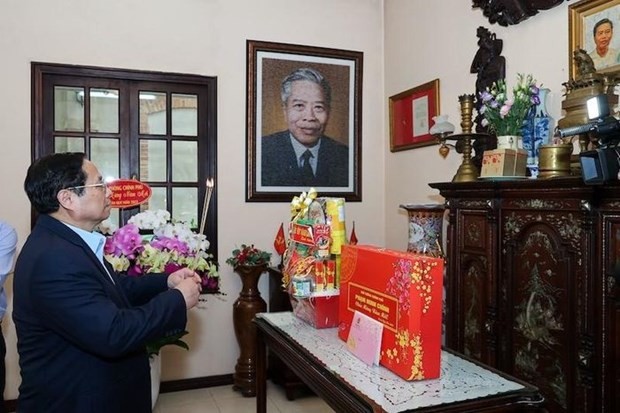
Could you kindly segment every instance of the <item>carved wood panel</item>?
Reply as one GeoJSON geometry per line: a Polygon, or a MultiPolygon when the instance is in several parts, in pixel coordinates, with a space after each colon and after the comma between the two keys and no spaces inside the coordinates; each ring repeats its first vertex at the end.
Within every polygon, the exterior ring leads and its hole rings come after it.
{"type": "Polygon", "coordinates": [[[462,258],[463,266],[461,271],[465,275],[462,292],[462,307],[460,313],[463,317],[463,323],[464,329],[463,334],[464,338],[463,353],[476,359],[483,360],[483,350],[485,347],[484,323],[486,318],[486,310],[487,304],[485,301],[487,280],[487,272],[485,267],[478,258],[480,257],[464,256],[462,258]]]}
{"type": "MultiPolygon", "coordinates": [[[[569,389],[573,389],[568,372],[572,370],[571,365],[576,358],[576,347],[571,345],[567,352],[566,343],[573,342],[576,335],[574,309],[578,308],[576,295],[582,276],[579,254],[570,240],[562,236],[555,225],[550,225],[543,215],[541,222],[527,222],[527,215],[531,220],[532,214],[525,213],[520,220],[513,218],[506,220],[505,227],[514,226],[505,235],[506,252],[505,259],[508,265],[504,266],[507,273],[504,279],[511,280],[512,285],[508,287],[510,303],[507,327],[512,329],[512,344],[508,359],[504,361],[517,376],[539,387],[556,407],[553,411],[565,411],[570,404],[569,389]],[[514,221],[520,221],[516,228],[514,221]]],[[[580,232],[575,228],[570,234],[580,232]]]]}
{"type": "Polygon", "coordinates": [[[612,409],[608,411],[620,411],[620,363],[620,215],[604,215],[603,234],[603,239],[609,242],[608,248],[604,248],[604,259],[605,267],[602,272],[605,276],[604,284],[600,287],[605,291],[604,298],[606,311],[604,315],[605,323],[604,328],[605,333],[610,339],[610,344],[605,349],[605,363],[601,363],[602,374],[604,383],[608,383],[605,390],[607,405],[612,409]]]}
{"type": "Polygon", "coordinates": [[[472,0],[472,8],[479,8],[488,19],[491,24],[497,23],[502,26],[515,25],[526,19],[535,15],[541,10],[547,10],[561,4],[564,0],[472,0]]]}
{"type": "Polygon", "coordinates": [[[459,245],[463,245],[462,252],[459,256],[460,273],[466,275],[459,283],[460,310],[457,315],[459,319],[458,323],[463,329],[461,352],[491,365],[496,365],[496,332],[497,318],[495,283],[489,263],[491,241],[489,237],[488,203],[484,202],[479,203],[473,202],[469,206],[476,205],[480,210],[462,210],[459,214],[459,221],[463,229],[460,233],[459,245]]]}
{"type": "Polygon", "coordinates": [[[463,223],[464,230],[461,234],[463,238],[461,242],[464,247],[468,249],[481,250],[485,250],[487,247],[486,222],[486,214],[482,213],[476,214],[469,214],[464,218],[463,223]]]}
{"type": "Polygon", "coordinates": [[[448,227],[447,308],[449,316],[446,322],[447,332],[452,332],[446,346],[468,354],[499,369],[518,376],[539,387],[547,400],[549,413],[620,411],[620,268],[620,181],[600,186],[584,185],[579,177],[553,180],[529,180],[510,182],[438,183],[430,186],[438,189],[450,207],[450,223],[448,227]]]}

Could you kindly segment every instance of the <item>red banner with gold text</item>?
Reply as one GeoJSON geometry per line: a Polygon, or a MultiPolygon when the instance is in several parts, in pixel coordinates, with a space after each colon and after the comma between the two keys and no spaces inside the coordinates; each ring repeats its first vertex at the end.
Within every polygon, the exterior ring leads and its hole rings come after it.
{"type": "Polygon", "coordinates": [[[145,202],[151,197],[152,191],[148,185],[139,181],[131,179],[120,179],[108,183],[108,187],[112,192],[110,199],[112,208],[128,208],[138,206],[145,202]]]}

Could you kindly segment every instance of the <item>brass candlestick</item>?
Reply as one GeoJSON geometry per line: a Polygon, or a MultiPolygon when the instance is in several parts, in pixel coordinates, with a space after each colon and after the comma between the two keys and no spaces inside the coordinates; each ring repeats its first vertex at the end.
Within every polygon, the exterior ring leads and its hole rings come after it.
{"type": "Polygon", "coordinates": [[[479,170],[472,161],[472,139],[487,137],[487,134],[479,133],[472,133],[471,131],[473,124],[472,115],[474,104],[474,95],[468,94],[459,96],[459,102],[461,106],[461,127],[463,132],[460,134],[449,135],[445,134],[439,134],[437,138],[441,144],[439,151],[444,158],[449,151],[448,146],[453,146],[457,152],[463,154],[463,160],[452,180],[454,182],[467,182],[476,181],[480,174],[479,170]],[[446,140],[456,140],[456,145],[446,144],[446,140]]]}
{"type": "Polygon", "coordinates": [[[472,115],[474,104],[474,94],[465,94],[458,97],[461,108],[461,126],[463,134],[467,134],[471,133],[473,123],[472,120],[472,115]]]}

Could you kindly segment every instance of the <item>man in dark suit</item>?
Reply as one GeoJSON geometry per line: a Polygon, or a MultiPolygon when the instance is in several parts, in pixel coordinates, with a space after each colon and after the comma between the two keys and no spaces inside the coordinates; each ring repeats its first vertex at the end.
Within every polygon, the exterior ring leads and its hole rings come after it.
{"type": "Polygon", "coordinates": [[[346,187],[349,183],[349,147],[324,135],[329,117],[331,98],[331,88],[322,74],[316,70],[308,68],[299,68],[282,80],[281,95],[284,114],[289,129],[261,138],[261,185],[266,186],[305,186],[346,187]]]}
{"type": "Polygon", "coordinates": [[[151,412],[149,359],[145,348],[147,342],[184,331],[187,320],[187,310],[197,305],[200,289],[200,279],[192,270],[182,269],[170,275],[152,275],[141,277],[128,277],[117,274],[103,258],[104,237],[93,229],[110,214],[110,192],[95,165],[81,153],[64,153],[46,156],[34,162],[28,169],[24,187],[32,205],[40,215],[17,260],[14,278],[14,303],[13,316],[17,331],[19,359],[22,381],[19,390],[18,409],[19,413],[122,413],[151,412]]]}

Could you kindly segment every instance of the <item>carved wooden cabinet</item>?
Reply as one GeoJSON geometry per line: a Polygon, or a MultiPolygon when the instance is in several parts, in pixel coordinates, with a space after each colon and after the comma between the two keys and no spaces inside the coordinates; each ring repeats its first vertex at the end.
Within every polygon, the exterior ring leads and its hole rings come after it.
{"type": "Polygon", "coordinates": [[[547,399],[549,412],[619,412],[620,406],[620,287],[620,183],[602,186],[585,186],[578,177],[544,180],[486,181],[460,183],[438,183],[429,185],[439,190],[449,209],[449,224],[447,229],[446,312],[446,345],[537,386],[547,399]]]}

